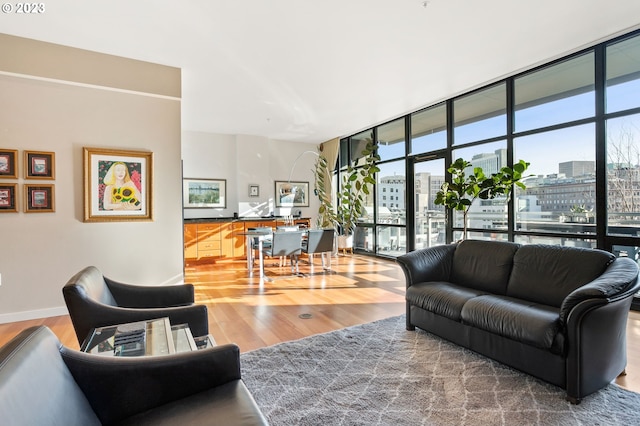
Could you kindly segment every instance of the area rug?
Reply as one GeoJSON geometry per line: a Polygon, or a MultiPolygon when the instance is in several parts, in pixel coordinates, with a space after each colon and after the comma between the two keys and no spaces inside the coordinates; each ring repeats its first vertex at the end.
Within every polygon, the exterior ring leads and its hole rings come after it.
{"type": "Polygon", "coordinates": [[[289,425],[327,426],[333,425],[555,425],[640,425],[640,395],[613,384],[585,398],[579,406],[567,403],[563,389],[548,384],[418,329],[414,332],[406,331],[404,315],[247,352],[241,355],[242,378],[272,426],[289,425]]]}

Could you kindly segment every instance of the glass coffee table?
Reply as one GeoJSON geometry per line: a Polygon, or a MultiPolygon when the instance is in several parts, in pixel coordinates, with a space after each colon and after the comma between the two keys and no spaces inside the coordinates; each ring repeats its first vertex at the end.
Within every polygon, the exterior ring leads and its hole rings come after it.
{"type": "Polygon", "coordinates": [[[95,328],[81,346],[81,351],[98,355],[128,357],[133,356],[146,356],[165,355],[202,349],[215,346],[215,341],[211,335],[199,336],[194,338],[187,324],[171,325],[168,318],[161,318],[152,320],[95,328]]]}

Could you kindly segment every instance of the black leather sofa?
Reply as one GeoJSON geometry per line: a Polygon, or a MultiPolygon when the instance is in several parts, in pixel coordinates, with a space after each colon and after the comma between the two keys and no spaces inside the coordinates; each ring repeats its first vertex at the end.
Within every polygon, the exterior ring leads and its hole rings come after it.
{"type": "Polygon", "coordinates": [[[565,389],[569,402],[579,403],[582,398],[604,387],[624,371],[626,364],[626,324],[632,297],[640,288],[637,263],[628,258],[617,258],[610,253],[600,250],[547,245],[521,245],[509,242],[466,240],[459,243],[439,246],[408,253],[396,258],[406,277],[406,325],[408,330],[420,328],[565,389]]]}
{"type": "Polygon", "coordinates": [[[63,425],[67,426],[116,425],[226,425],[266,425],[267,422],[241,379],[239,353],[237,345],[226,345],[173,355],[120,358],[87,354],[64,347],[46,326],[27,328],[0,349],[0,424],[9,426],[26,425],[63,425]]]}

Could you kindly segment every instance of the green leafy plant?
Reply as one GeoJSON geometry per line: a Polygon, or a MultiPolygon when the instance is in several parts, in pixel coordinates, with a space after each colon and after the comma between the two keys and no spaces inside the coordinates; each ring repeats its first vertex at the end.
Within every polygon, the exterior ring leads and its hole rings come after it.
{"type": "Polygon", "coordinates": [[[358,221],[365,209],[365,197],[371,193],[370,189],[375,183],[375,173],[380,171],[376,164],[380,159],[376,151],[376,143],[369,137],[361,153],[364,163],[361,167],[349,166],[342,176],[340,190],[337,195],[338,205],[334,207],[331,202],[331,198],[326,192],[326,179],[332,175],[325,172],[329,169],[325,156],[320,155],[316,163],[316,168],[314,172],[316,189],[321,201],[318,223],[320,227],[337,226],[341,235],[351,235],[355,229],[358,221]]]}
{"type": "Polygon", "coordinates": [[[434,203],[438,205],[443,205],[449,209],[463,211],[463,239],[467,234],[467,216],[469,208],[476,199],[493,199],[499,196],[505,197],[508,201],[514,184],[524,190],[526,186],[520,181],[525,177],[523,174],[531,164],[522,160],[513,165],[513,168],[503,167],[497,172],[487,176],[480,167],[473,168],[473,173],[468,175],[464,172],[473,164],[459,157],[447,170],[451,175],[451,182],[445,182],[437,193],[434,203]]]}
{"type": "Polygon", "coordinates": [[[327,160],[320,151],[318,158],[315,164],[314,176],[315,180],[315,189],[320,201],[320,206],[318,210],[317,227],[322,229],[336,227],[336,223],[334,217],[334,211],[331,194],[327,193],[327,180],[331,179],[332,171],[329,169],[327,160]]]}

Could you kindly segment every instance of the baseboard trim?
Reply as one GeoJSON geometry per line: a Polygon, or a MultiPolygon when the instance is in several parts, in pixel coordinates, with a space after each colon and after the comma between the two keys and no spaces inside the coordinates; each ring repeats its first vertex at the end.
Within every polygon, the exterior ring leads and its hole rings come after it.
{"type": "Polygon", "coordinates": [[[37,319],[47,318],[51,317],[64,315],[68,315],[68,312],[65,306],[58,307],[39,310],[26,311],[4,314],[0,314],[0,324],[16,322],[37,319]]]}

